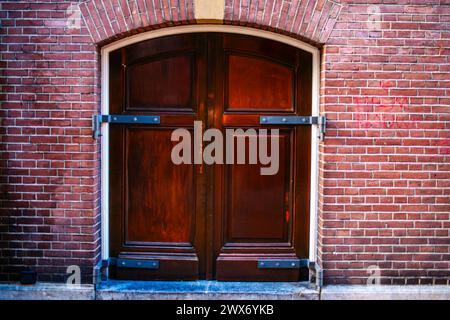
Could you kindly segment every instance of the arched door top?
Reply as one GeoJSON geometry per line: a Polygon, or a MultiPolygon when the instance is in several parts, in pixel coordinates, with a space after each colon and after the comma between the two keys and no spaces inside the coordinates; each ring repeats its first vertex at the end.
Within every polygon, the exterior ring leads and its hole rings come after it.
{"type": "Polygon", "coordinates": [[[132,1],[112,0],[90,0],[80,4],[79,7],[82,17],[94,43],[99,44],[105,44],[138,33],[170,26],[200,24],[204,23],[229,24],[252,27],[271,30],[277,33],[288,34],[292,36],[314,44],[322,44],[326,42],[337,20],[342,7],[338,2],[330,0],[298,0],[286,1],[276,0],[266,1],[254,0],[250,1],[216,0],[187,0],[175,1],[165,0],[161,1],[141,0],[132,1]]]}

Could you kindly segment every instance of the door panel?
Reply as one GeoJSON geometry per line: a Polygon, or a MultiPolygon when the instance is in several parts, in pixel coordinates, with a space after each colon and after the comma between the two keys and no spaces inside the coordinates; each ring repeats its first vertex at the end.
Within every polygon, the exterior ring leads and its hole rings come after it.
{"type": "MultiPolygon", "coordinates": [[[[238,164],[225,166],[225,185],[227,189],[224,197],[225,213],[225,228],[226,232],[225,241],[226,246],[237,243],[252,243],[281,242],[288,243],[289,220],[289,196],[291,187],[290,178],[290,142],[291,138],[289,132],[283,132],[278,137],[280,141],[280,165],[278,173],[274,175],[260,175],[261,164],[238,164]]],[[[247,145],[246,154],[249,150],[247,145]]]]}
{"type": "Polygon", "coordinates": [[[110,113],[128,115],[160,115],[160,125],[110,124],[110,256],[115,258],[159,260],[159,269],[149,269],[112,267],[110,276],[120,279],[209,279],[251,281],[298,281],[306,271],[297,269],[259,269],[257,263],[261,259],[293,259],[308,258],[310,155],[310,126],[260,125],[260,115],[311,115],[311,55],[290,46],[265,39],[239,35],[210,33],[180,35],[149,40],[110,53],[110,113]],[[171,151],[176,142],[171,142],[171,132],[181,127],[192,133],[195,120],[203,122],[203,129],[218,128],[225,134],[225,130],[241,128],[245,130],[279,129],[279,168],[275,175],[260,175],[260,169],[268,165],[248,164],[251,137],[244,135],[247,164],[218,164],[212,165],[172,164],[171,151]]]}
{"type": "Polygon", "coordinates": [[[230,54],[226,56],[227,62],[226,99],[225,105],[225,110],[230,111],[293,111],[293,102],[294,70],[287,66],[259,57],[255,56],[236,54],[230,54]]]}
{"type": "Polygon", "coordinates": [[[186,54],[168,57],[165,55],[156,59],[142,61],[127,66],[126,70],[127,94],[128,101],[127,106],[127,111],[137,110],[160,111],[174,109],[185,109],[192,112],[195,105],[194,94],[195,88],[193,78],[195,67],[194,55],[186,54]]]}
{"type": "MultiPolygon", "coordinates": [[[[258,268],[258,260],[267,259],[296,259],[307,258],[308,239],[306,229],[308,218],[309,198],[305,191],[309,189],[309,172],[308,167],[310,150],[309,131],[302,130],[297,127],[259,125],[260,115],[310,115],[311,97],[304,92],[310,85],[302,83],[311,79],[311,55],[268,40],[227,34],[222,34],[215,37],[217,49],[214,64],[215,88],[230,86],[230,90],[216,91],[214,105],[216,114],[214,126],[224,131],[232,128],[263,129],[279,129],[279,170],[275,175],[263,176],[259,172],[260,165],[227,164],[215,167],[214,193],[215,239],[215,275],[218,280],[298,281],[306,270],[258,268]],[[298,235],[306,231],[306,235],[298,235]]],[[[246,150],[248,155],[250,144],[247,138],[246,150]]]]}
{"type": "Polygon", "coordinates": [[[176,142],[171,141],[172,130],[183,127],[192,133],[195,120],[204,121],[205,108],[206,58],[206,35],[187,35],[182,37],[169,37],[143,42],[111,53],[111,66],[110,110],[112,114],[137,115],[160,115],[160,125],[110,124],[110,235],[110,257],[126,259],[159,260],[159,269],[148,269],[112,267],[111,276],[120,279],[198,279],[205,276],[205,201],[204,196],[205,180],[199,166],[188,164],[175,165],[171,159],[171,151],[176,142]]]}
{"type": "Polygon", "coordinates": [[[126,184],[126,211],[125,245],[142,245],[150,243],[184,243],[192,245],[195,217],[196,176],[193,166],[176,166],[170,160],[171,150],[175,143],[168,143],[173,128],[164,128],[152,129],[131,127],[126,129],[125,149],[127,150],[125,186],[126,184]],[[164,158],[169,161],[160,161],[164,158]]]}

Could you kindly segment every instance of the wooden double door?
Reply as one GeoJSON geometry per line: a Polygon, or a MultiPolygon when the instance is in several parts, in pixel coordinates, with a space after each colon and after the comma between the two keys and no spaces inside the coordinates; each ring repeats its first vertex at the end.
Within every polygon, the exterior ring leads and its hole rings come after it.
{"type": "Polygon", "coordinates": [[[257,263],[267,261],[293,261],[308,257],[309,237],[310,147],[311,126],[273,125],[261,124],[261,116],[279,115],[288,116],[311,116],[311,92],[312,54],[278,42],[244,35],[212,33],[178,35],[148,40],[115,51],[110,54],[110,113],[118,115],[160,115],[160,123],[155,125],[137,124],[111,124],[109,133],[110,151],[110,257],[119,259],[117,265],[110,268],[110,277],[120,279],[171,279],[175,280],[210,279],[237,281],[298,281],[307,273],[301,268],[278,267],[266,268],[257,263]],[[178,142],[170,140],[174,129],[183,128],[194,134],[194,121],[201,121],[204,129],[215,128],[224,131],[229,128],[256,129],[279,129],[279,169],[274,175],[261,175],[262,164],[174,164],[171,158],[172,149],[178,142]],[[151,268],[146,262],[155,262],[151,268]]]}

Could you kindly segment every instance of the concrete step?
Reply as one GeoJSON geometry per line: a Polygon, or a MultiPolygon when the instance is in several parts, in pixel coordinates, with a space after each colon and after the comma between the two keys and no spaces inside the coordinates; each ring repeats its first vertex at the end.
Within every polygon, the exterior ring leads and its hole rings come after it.
{"type": "Polygon", "coordinates": [[[0,285],[0,300],[91,300],[95,299],[95,289],[94,285],[72,285],[53,283],[37,283],[33,285],[22,285],[14,283],[5,283],[0,285]]]}
{"type": "Polygon", "coordinates": [[[319,291],[309,288],[307,283],[265,282],[228,282],[206,281],[128,281],[108,280],[97,285],[96,294],[96,299],[108,300],[115,299],[126,300],[130,299],[135,300],[146,299],[172,299],[176,300],[181,299],[224,300],[231,299],[235,300],[254,299],[293,300],[315,300],[319,299],[319,291]]]}

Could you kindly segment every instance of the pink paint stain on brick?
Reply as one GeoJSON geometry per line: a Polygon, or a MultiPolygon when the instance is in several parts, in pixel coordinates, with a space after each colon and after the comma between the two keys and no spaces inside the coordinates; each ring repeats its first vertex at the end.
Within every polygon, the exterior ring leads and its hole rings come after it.
{"type": "MultiPolygon", "coordinates": [[[[401,121],[401,114],[404,113],[408,103],[408,98],[404,97],[380,97],[358,96],[354,98],[356,104],[355,117],[358,122],[358,129],[393,129],[406,128],[406,124],[401,121]]],[[[383,89],[390,89],[394,84],[390,81],[385,80],[380,82],[380,87],[383,89]]]]}

